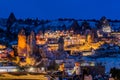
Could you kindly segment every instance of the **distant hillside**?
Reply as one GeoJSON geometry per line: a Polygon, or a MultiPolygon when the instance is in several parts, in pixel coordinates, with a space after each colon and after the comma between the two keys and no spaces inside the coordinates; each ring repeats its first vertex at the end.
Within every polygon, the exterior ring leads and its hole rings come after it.
{"type": "MultiPolygon", "coordinates": [[[[24,19],[16,19],[16,18],[12,12],[9,17],[7,18],[9,19],[5,19],[1,18],[0,21],[0,43],[3,43],[8,44],[8,43],[13,41],[17,41],[17,36],[19,31],[23,28],[25,29],[26,33],[27,36],[31,31],[35,31],[33,32],[38,33],[40,31],[44,32],[49,30],[54,31],[58,30],[62,31],[62,30],[66,31],[67,30],[71,30],[71,29],[79,33],[80,31],[84,31],[86,29],[92,29],[97,30],[100,25],[99,26],[100,22],[100,21],[102,18],[100,20],[90,19],[92,20],[88,19],[90,20],[85,20],[79,19],[81,20],[70,19],[64,18],[60,18],[56,20],[39,20],[38,18],[34,19],[28,19],[30,18],[24,19]]],[[[120,31],[120,20],[113,20],[107,19],[109,23],[112,28],[112,31],[120,31]]]]}

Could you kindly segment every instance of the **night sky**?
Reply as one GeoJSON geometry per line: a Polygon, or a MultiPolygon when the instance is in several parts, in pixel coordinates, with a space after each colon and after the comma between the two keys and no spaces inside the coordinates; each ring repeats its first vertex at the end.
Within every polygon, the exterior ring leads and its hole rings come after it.
{"type": "Polygon", "coordinates": [[[12,11],[18,19],[21,18],[36,18],[38,17],[40,19],[52,19],[63,18],[67,18],[84,19],[99,19],[103,16],[106,16],[107,18],[114,19],[120,19],[120,0],[0,0],[0,18],[7,18],[12,11]]]}

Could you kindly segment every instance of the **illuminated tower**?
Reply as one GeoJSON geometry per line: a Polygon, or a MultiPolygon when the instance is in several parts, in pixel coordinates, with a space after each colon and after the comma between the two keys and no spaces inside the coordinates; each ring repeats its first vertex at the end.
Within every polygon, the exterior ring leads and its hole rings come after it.
{"type": "Polygon", "coordinates": [[[34,54],[35,53],[36,45],[35,35],[33,31],[31,31],[30,36],[30,45],[29,43],[30,47],[30,55],[34,54]]]}
{"type": "Polygon", "coordinates": [[[64,40],[62,36],[61,36],[58,41],[58,51],[64,51],[64,40]]]}
{"type": "Polygon", "coordinates": [[[21,56],[26,56],[27,50],[26,38],[25,31],[23,29],[19,32],[18,37],[18,55],[21,56]]]}
{"type": "Polygon", "coordinates": [[[30,34],[27,38],[27,57],[32,57],[36,50],[36,44],[35,35],[33,31],[32,30],[30,34]]]}
{"type": "Polygon", "coordinates": [[[30,42],[30,36],[27,36],[27,57],[30,57],[30,44],[29,46],[30,42]]]}

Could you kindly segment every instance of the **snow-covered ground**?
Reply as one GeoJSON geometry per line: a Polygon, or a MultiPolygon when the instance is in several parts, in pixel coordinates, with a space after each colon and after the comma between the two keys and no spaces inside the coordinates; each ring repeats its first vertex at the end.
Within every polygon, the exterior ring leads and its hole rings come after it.
{"type": "Polygon", "coordinates": [[[4,31],[8,29],[4,26],[0,25],[0,29],[4,31]]]}
{"type": "Polygon", "coordinates": [[[108,73],[109,73],[111,68],[116,67],[114,68],[119,68],[120,70],[120,57],[119,56],[117,57],[111,57],[97,58],[96,59],[84,57],[83,59],[89,61],[95,61],[97,63],[102,63],[100,64],[105,65],[105,72],[108,73]]]}

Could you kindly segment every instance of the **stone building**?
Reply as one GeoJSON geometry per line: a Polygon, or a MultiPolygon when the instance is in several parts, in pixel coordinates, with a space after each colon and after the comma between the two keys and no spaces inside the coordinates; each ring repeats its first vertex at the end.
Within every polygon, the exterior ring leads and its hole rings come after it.
{"type": "Polygon", "coordinates": [[[19,32],[18,37],[18,56],[26,56],[27,50],[26,37],[24,29],[23,29],[19,32]]]}

